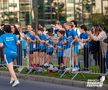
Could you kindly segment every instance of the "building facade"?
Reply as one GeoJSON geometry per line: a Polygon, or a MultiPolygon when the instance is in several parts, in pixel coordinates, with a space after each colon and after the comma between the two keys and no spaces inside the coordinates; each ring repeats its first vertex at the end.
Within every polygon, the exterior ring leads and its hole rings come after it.
{"type": "MultiPolygon", "coordinates": [[[[84,22],[85,19],[90,18],[90,15],[97,13],[101,14],[106,15],[108,14],[108,0],[0,0],[0,23],[17,23],[22,25],[25,26],[29,24],[34,24],[34,26],[40,23],[40,24],[44,24],[45,26],[50,27],[49,25],[50,25],[56,21],[58,19],[64,22],[66,19],[67,18],[71,17],[77,19],[80,23],[84,22]]],[[[87,21],[88,23],[88,20],[87,21]]]]}

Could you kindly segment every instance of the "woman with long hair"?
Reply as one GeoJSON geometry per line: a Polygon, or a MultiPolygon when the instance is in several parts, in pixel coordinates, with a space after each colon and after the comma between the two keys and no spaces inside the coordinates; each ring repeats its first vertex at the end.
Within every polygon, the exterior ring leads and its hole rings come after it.
{"type": "Polygon", "coordinates": [[[100,25],[94,25],[93,28],[93,35],[92,32],[88,31],[87,31],[89,35],[91,40],[95,41],[99,41],[98,46],[97,53],[98,51],[98,59],[100,70],[101,76],[103,76],[99,79],[102,81],[106,80],[105,79],[105,71],[106,73],[105,66],[105,55],[107,47],[107,45],[108,44],[104,43],[104,39],[108,38],[107,37],[106,33],[100,25]]]}

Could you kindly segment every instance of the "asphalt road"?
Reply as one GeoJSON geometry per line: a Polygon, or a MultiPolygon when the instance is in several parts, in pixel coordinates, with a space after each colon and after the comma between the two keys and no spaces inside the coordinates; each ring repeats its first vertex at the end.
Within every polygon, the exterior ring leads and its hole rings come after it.
{"type": "Polygon", "coordinates": [[[0,90],[90,90],[92,89],[88,89],[84,88],[86,89],[82,88],[70,87],[68,86],[58,85],[46,83],[33,81],[24,80],[20,80],[21,84],[20,82],[20,86],[19,84],[18,86],[13,88],[14,87],[11,87],[10,83],[9,85],[9,80],[11,79],[8,78],[0,77],[0,90]]]}

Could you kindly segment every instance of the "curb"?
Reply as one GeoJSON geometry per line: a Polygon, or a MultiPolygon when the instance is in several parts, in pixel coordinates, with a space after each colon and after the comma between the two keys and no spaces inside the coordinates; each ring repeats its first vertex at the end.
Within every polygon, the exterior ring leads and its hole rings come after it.
{"type": "MultiPolygon", "coordinates": [[[[50,83],[54,84],[63,85],[69,86],[73,87],[71,86],[76,87],[87,88],[89,87],[86,87],[86,82],[82,81],[78,81],[65,79],[53,78],[55,77],[42,76],[34,75],[36,76],[32,75],[21,74],[17,74],[17,75],[19,79],[28,80],[37,81],[50,83]]],[[[90,88],[88,89],[97,90],[108,90],[108,85],[104,84],[103,87],[99,88],[90,88]]],[[[8,72],[0,71],[0,76],[5,77],[10,77],[10,74],[8,72]]]]}

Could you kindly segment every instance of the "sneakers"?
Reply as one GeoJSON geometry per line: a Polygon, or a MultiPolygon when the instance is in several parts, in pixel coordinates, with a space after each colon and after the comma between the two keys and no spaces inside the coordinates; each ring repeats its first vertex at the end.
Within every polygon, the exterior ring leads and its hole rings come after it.
{"type": "Polygon", "coordinates": [[[72,69],[73,72],[78,71],[81,69],[77,67],[76,67],[72,69]]]}
{"type": "Polygon", "coordinates": [[[48,69],[51,70],[53,70],[53,66],[54,65],[50,64],[48,69]]]}
{"type": "Polygon", "coordinates": [[[44,67],[48,67],[49,65],[50,64],[46,63],[45,62],[44,67]]]}
{"type": "Polygon", "coordinates": [[[11,77],[10,84],[14,83],[14,79],[12,78],[11,77]]]}
{"type": "Polygon", "coordinates": [[[100,82],[104,82],[105,80],[105,76],[101,76],[100,81],[100,82]]]}
{"type": "Polygon", "coordinates": [[[65,68],[65,71],[67,71],[71,70],[71,68],[65,68]]]}
{"type": "Polygon", "coordinates": [[[13,87],[15,87],[21,83],[17,80],[15,80],[12,86],[13,87]]]}

